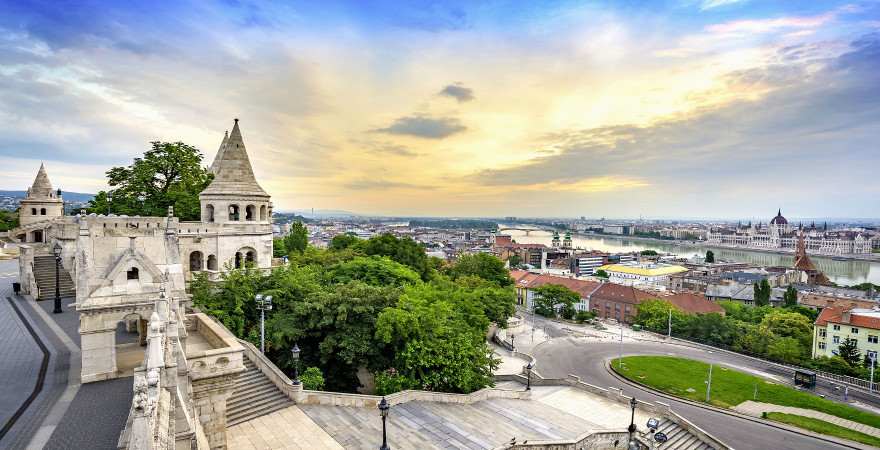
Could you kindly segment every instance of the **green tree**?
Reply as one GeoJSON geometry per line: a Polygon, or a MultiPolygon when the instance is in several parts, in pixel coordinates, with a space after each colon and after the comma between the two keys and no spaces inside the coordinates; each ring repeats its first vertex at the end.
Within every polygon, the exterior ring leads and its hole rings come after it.
{"type": "Polygon", "coordinates": [[[557,309],[573,308],[574,303],[580,302],[580,295],[576,292],[562,285],[550,284],[546,284],[532,290],[533,294],[534,312],[545,317],[555,317],[557,309]]]}
{"type": "Polygon", "coordinates": [[[301,254],[308,246],[308,230],[302,222],[294,222],[291,226],[289,234],[284,237],[285,248],[290,253],[296,252],[301,254]]]}
{"type": "Polygon", "coordinates": [[[273,241],[273,257],[278,258],[283,257],[288,255],[288,251],[286,247],[285,240],[281,238],[274,238],[273,241]]]}
{"type": "Polygon", "coordinates": [[[0,232],[8,231],[19,226],[19,217],[18,210],[14,211],[6,211],[0,210],[0,232]]]}
{"type": "Polygon", "coordinates": [[[325,382],[324,377],[319,367],[308,367],[299,377],[304,389],[311,390],[323,390],[325,382]]]}
{"type": "Polygon", "coordinates": [[[708,263],[714,263],[715,261],[714,252],[711,250],[707,250],[705,256],[705,262],[708,263]]]}
{"type": "Polygon", "coordinates": [[[90,202],[88,208],[92,213],[105,213],[109,210],[116,214],[151,216],[165,216],[169,206],[173,206],[175,215],[185,221],[201,220],[199,193],[204,190],[213,178],[209,171],[201,165],[203,156],[199,150],[181,142],[172,143],[155,141],[151,143],[153,147],[127,167],[114,167],[107,171],[108,183],[112,190],[112,196],[105,191],[100,191],[90,202]]]}
{"type": "Polygon", "coordinates": [[[780,337],[782,338],[777,338],[770,343],[767,349],[767,355],[770,359],[789,364],[794,364],[800,362],[803,357],[803,347],[799,341],[790,337],[780,337]]]}
{"type": "Polygon", "coordinates": [[[639,253],[643,256],[658,256],[658,252],[657,252],[654,250],[646,249],[648,250],[643,250],[639,253]]]}
{"type": "Polygon", "coordinates": [[[429,268],[427,256],[422,246],[410,238],[398,238],[393,235],[387,233],[359,243],[358,247],[367,255],[371,255],[388,256],[393,260],[408,266],[414,270],[426,281],[429,277],[429,268]]]}
{"type": "Polygon", "coordinates": [[[602,269],[598,269],[600,270],[596,270],[594,274],[596,277],[605,278],[605,279],[609,278],[609,274],[604,270],[602,269]]]}
{"type": "Polygon", "coordinates": [[[788,286],[784,294],[783,298],[783,302],[785,307],[792,307],[797,305],[798,301],[798,293],[796,289],[792,286],[788,286]]]}
{"type": "Polygon", "coordinates": [[[475,253],[477,254],[464,255],[460,257],[456,263],[447,269],[448,275],[454,280],[466,276],[476,276],[488,281],[490,281],[502,287],[512,285],[513,283],[508,270],[500,259],[492,255],[484,253],[475,253]]]}
{"type": "Polygon", "coordinates": [[[635,317],[634,322],[649,330],[660,333],[666,334],[668,330],[670,310],[672,314],[672,322],[674,329],[674,335],[676,330],[680,331],[681,326],[688,321],[686,314],[676,308],[668,301],[657,299],[650,299],[640,303],[635,317]]]}
{"type": "Polygon", "coordinates": [[[767,280],[763,278],[760,283],[756,282],[753,287],[754,293],[754,302],[755,306],[767,306],[770,304],[771,288],[767,280]]]}
{"type": "Polygon", "coordinates": [[[855,339],[847,338],[838,346],[838,356],[842,359],[849,365],[852,367],[858,367],[861,360],[861,356],[855,339]]]}
{"type": "Polygon", "coordinates": [[[349,248],[358,244],[361,240],[356,236],[352,234],[344,233],[345,234],[340,234],[333,237],[328,247],[332,250],[340,250],[349,248]]]}
{"type": "Polygon", "coordinates": [[[579,310],[575,316],[575,321],[579,323],[583,323],[591,320],[595,318],[596,314],[593,311],[579,310]]]}
{"type": "Polygon", "coordinates": [[[785,310],[775,310],[765,316],[761,323],[765,327],[774,334],[781,337],[790,337],[796,339],[803,347],[803,352],[805,357],[812,345],[813,323],[806,317],[798,313],[785,310]]]}
{"type": "Polygon", "coordinates": [[[513,268],[519,267],[522,263],[522,259],[519,255],[514,253],[509,256],[508,261],[510,267],[513,268]]]}
{"type": "Polygon", "coordinates": [[[420,276],[407,266],[396,262],[387,257],[372,256],[368,257],[356,257],[351,260],[343,262],[331,267],[329,271],[329,276],[334,283],[347,283],[351,281],[358,280],[373,286],[399,286],[421,282],[420,276]]]}

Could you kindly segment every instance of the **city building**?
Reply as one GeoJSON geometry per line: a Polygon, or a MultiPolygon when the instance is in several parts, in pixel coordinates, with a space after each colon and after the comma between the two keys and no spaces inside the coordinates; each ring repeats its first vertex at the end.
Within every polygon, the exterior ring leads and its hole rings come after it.
{"type": "Polygon", "coordinates": [[[734,228],[726,227],[714,227],[710,229],[706,236],[707,243],[724,246],[763,249],[771,249],[797,251],[799,236],[803,236],[806,253],[830,255],[861,254],[870,254],[875,243],[880,237],[873,236],[865,230],[854,229],[850,230],[828,230],[827,225],[820,228],[813,224],[808,227],[799,226],[795,227],[783,216],[780,209],[765,227],[762,223],[744,225],[740,224],[734,228]]]}
{"type": "Polygon", "coordinates": [[[613,283],[628,285],[648,285],[654,287],[665,287],[668,283],[670,275],[682,273],[688,271],[685,267],[677,265],[661,263],[652,263],[628,262],[626,263],[610,264],[599,267],[597,270],[604,270],[609,276],[609,281],[613,283]]]}
{"type": "Polygon", "coordinates": [[[564,286],[579,294],[581,300],[574,305],[576,310],[581,311],[585,311],[589,310],[590,299],[592,294],[600,287],[601,283],[597,282],[544,274],[538,274],[522,270],[511,270],[511,276],[513,279],[516,292],[517,303],[525,307],[529,310],[533,310],[534,306],[534,289],[541,286],[552,284],[564,286]]]}
{"type": "Polygon", "coordinates": [[[609,255],[608,253],[594,251],[587,253],[581,253],[573,255],[570,259],[571,266],[570,268],[571,272],[577,276],[589,276],[594,275],[596,270],[603,265],[607,264],[609,255]]]}
{"type": "Polygon", "coordinates": [[[822,356],[830,357],[837,355],[839,346],[847,339],[854,339],[861,354],[869,358],[876,358],[880,347],[880,308],[860,308],[851,303],[825,307],[814,322],[814,329],[812,354],[814,358],[822,356]]]}
{"type": "Polygon", "coordinates": [[[591,296],[589,300],[590,310],[594,312],[599,318],[608,319],[612,319],[629,324],[632,324],[634,318],[637,313],[638,305],[645,300],[658,298],[657,294],[652,294],[632,287],[613,283],[603,283],[591,296]]]}

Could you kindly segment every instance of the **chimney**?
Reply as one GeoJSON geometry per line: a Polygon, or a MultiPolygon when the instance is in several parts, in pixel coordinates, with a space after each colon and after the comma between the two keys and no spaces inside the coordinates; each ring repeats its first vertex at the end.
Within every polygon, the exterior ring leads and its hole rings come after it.
{"type": "Polygon", "coordinates": [[[847,324],[850,323],[851,315],[851,314],[850,310],[845,310],[842,314],[842,321],[847,324]]]}

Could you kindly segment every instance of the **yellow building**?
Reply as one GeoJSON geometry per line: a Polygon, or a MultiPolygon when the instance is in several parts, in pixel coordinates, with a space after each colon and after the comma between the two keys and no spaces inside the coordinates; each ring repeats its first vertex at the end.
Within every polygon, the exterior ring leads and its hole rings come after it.
{"type": "Polygon", "coordinates": [[[682,266],[659,263],[649,263],[631,262],[633,263],[613,264],[601,266],[597,270],[604,270],[609,276],[609,281],[614,283],[633,286],[634,285],[641,285],[666,286],[670,275],[686,272],[689,270],[682,266]]]}
{"type": "Polygon", "coordinates": [[[822,356],[831,357],[837,355],[839,346],[847,339],[854,339],[862,356],[875,357],[880,349],[880,309],[857,308],[851,305],[827,307],[821,311],[814,324],[814,330],[812,356],[816,358],[822,356]]]}

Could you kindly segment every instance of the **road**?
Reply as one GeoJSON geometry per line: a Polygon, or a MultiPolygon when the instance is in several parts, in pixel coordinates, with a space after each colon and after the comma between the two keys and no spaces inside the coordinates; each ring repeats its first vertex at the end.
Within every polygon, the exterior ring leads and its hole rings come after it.
{"type": "Polygon", "coordinates": [[[688,403],[656,395],[649,391],[619,380],[607,372],[605,365],[608,360],[624,355],[665,355],[685,357],[715,363],[722,363],[740,370],[774,378],[781,382],[788,382],[788,375],[775,373],[771,366],[731,354],[687,346],[657,342],[647,342],[626,338],[622,346],[617,339],[608,339],[603,342],[593,339],[573,337],[557,323],[529,316],[528,323],[546,329],[552,339],[536,345],[530,352],[537,360],[538,372],[544,377],[555,378],[573,374],[581,377],[582,381],[602,387],[622,388],[626,394],[648,402],[660,401],[671,405],[672,409],[737,450],[789,449],[794,450],[833,450],[850,448],[749,420],[694,406],[688,403]]]}

